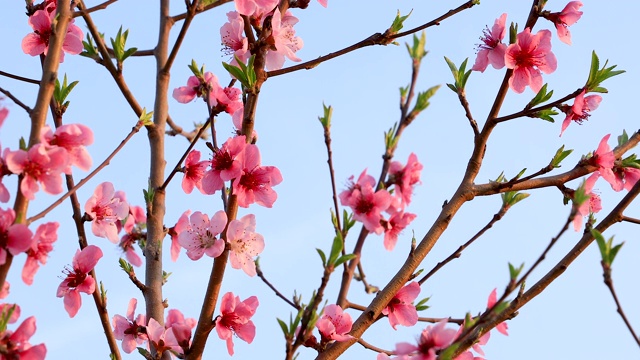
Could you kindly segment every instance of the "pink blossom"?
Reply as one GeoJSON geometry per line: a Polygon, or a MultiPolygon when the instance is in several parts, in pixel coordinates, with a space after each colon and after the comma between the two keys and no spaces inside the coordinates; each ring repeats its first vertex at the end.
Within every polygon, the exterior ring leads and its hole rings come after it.
{"type": "Polygon", "coordinates": [[[144,230],[146,226],[146,212],[141,206],[129,206],[129,214],[126,219],[123,227],[126,233],[120,240],[118,245],[123,251],[128,262],[137,267],[142,266],[142,260],[136,252],[134,246],[136,242],[146,239],[146,233],[144,230]]]}
{"type": "Polygon", "coordinates": [[[570,125],[571,121],[575,121],[576,123],[580,124],[588,119],[590,115],[589,112],[595,110],[599,105],[602,99],[601,95],[595,95],[585,96],[585,90],[584,90],[575,98],[574,103],[571,108],[566,107],[566,109],[562,110],[566,113],[566,117],[563,122],[561,131],[560,135],[561,137],[566,128],[570,125]]]}
{"type": "Polygon", "coordinates": [[[232,11],[227,13],[228,22],[221,27],[220,32],[223,48],[223,53],[226,55],[233,55],[231,62],[232,65],[238,65],[235,58],[236,56],[241,62],[245,63],[250,56],[251,55],[248,49],[248,41],[244,34],[244,22],[239,13],[235,11],[232,11]]]}
{"type": "Polygon", "coordinates": [[[49,194],[59,194],[62,190],[62,181],[61,174],[67,167],[68,161],[67,152],[64,148],[56,147],[47,149],[44,144],[39,143],[33,146],[27,151],[22,150],[8,151],[5,155],[5,161],[8,168],[12,173],[24,175],[20,187],[22,193],[27,199],[31,200],[35,199],[35,194],[39,189],[37,182],[40,182],[45,192],[49,194]]]}
{"type": "Polygon", "coordinates": [[[7,108],[1,107],[0,108],[0,126],[1,128],[4,122],[4,121],[8,115],[9,112],[7,108]]]}
{"type": "Polygon", "coordinates": [[[232,220],[229,225],[226,233],[226,237],[230,250],[230,257],[231,266],[236,269],[242,268],[248,276],[256,276],[256,270],[253,258],[261,253],[264,248],[264,240],[263,236],[255,232],[256,221],[254,214],[248,214],[237,220],[232,220]]]}
{"type": "Polygon", "coordinates": [[[14,331],[6,330],[0,332],[0,346],[3,350],[1,358],[4,359],[41,360],[45,359],[46,353],[46,348],[45,344],[40,344],[33,346],[29,343],[29,340],[36,331],[36,318],[32,316],[23,321],[19,327],[14,331]]]}
{"type": "Polygon", "coordinates": [[[9,282],[5,280],[5,281],[1,289],[0,290],[0,299],[2,299],[6,298],[9,294],[10,290],[10,286],[9,282]]]}
{"type": "Polygon", "coordinates": [[[206,169],[210,162],[205,160],[206,161],[199,161],[201,154],[198,150],[192,150],[187,156],[185,160],[184,172],[184,176],[182,182],[182,188],[185,193],[190,194],[193,190],[195,186],[203,193],[201,181],[206,169]]]}
{"type": "Polygon", "coordinates": [[[16,218],[14,210],[10,208],[6,209],[7,210],[0,209],[0,265],[5,264],[8,251],[13,256],[28,250],[33,245],[32,233],[25,224],[14,223],[16,218]]]}
{"type": "Polygon", "coordinates": [[[615,155],[608,145],[608,141],[610,134],[604,136],[597,149],[593,154],[591,161],[592,164],[599,167],[600,174],[611,186],[614,191],[621,191],[624,187],[622,179],[615,174],[613,170],[616,161],[615,155]]]}
{"type": "Polygon", "coordinates": [[[393,250],[397,242],[399,234],[414,220],[417,215],[410,213],[398,212],[390,217],[384,230],[384,246],[386,250],[391,251],[393,250]]]}
{"type": "Polygon", "coordinates": [[[180,216],[177,222],[173,227],[169,229],[169,233],[171,237],[171,248],[170,246],[171,259],[175,262],[179,256],[180,251],[181,247],[178,240],[179,234],[185,231],[189,228],[189,217],[192,211],[187,210],[180,216]]]}
{"type": "Polygon", "coordinates": [[[560,13],[552,13],[547,16],[547,19],[553,22],[555,25],[559,39],[566,44],[571,45],[571,36],[568,27],[572,25],[577,22],[580,18],[584,12],[578,10],[583,6],[583,3],[579,1],[570,1],[560,13]]]}
{"type": "Polygon", "coordinates": [[[420,173],[424,166],[418,161],[417,157],[413,152],[409,156],[406,166],[404,166],[399,162],[395,161],[390,164],[389,175],[390,180],[395,186],[395,193],[401,197],[404,205],[410,205],[412,193],[415,185],[420,183],[420,173]]]}
{"type": "Polygon", "coordinates": [[[239,297],[235,296],[232,292],[228,292],[222,298],[220,306],[220,310],[221,314],[215,318],[215,328],[219,338],[226,341],[228,353],[234,355],[233,335],[234,333],[242,340],[250,344],[254,339],[256,329],[254,323],[249,319],[254,315],[259,303],[256,296],[252,296],[241,302],[239,297]]]}
{"type": "MultiPolygon", "coordinates": [[[[5,149],[4,153],[0,158],[0,202],[4,203],[8,202],[10,198],[10,194],[8,190],[4,184],[2,182],[2,178],[6,175],[11,174],[6,165],[5,157],[8,152],[8,149],[5,149]]],[[[1,145],[0,148],[0,153],[2,152],[1,149],[1,145]]]]}
{"type": "Polygon", "coordinates": [[[333,340],[338,341],[346,341],[351,339],[354,337],[348,334],[351,330],[353,323],[351,316],[347,313],[344,313],[342,308],[339,306],[334,304],[326,305],[323,311],[323,315],[318,320],[316,324],[321,336],[323,344],[333,340]]]}
{"type": "Polygon", "coordinates": [[[596,171],[585,181],[584,188],[584,194],[590,198],[583,202],[577,209],[573,221],[575,231],[579,231],[582,226],[582,222],[584,217],[589,216],[589,214],[599,212],[602,208],[601,203],[601,199],[599,195],[592,192],[592,190],[596,182],[600,175],[600,173],[596,171]]]}
{"type": "Polygon", "coordinates": [[[213,108],[215,106],[217,110],[225,112],[229,114],[234,114],[238,109],[243,108],[243,103],[240,97],[242,93],[240,89],[232,87],[218,87],[213,96],[214,98],[210,103],[213,108]]]}
{"type": "Polygon", "coordinates": [[[171,328],[167,329],[161,325],[154,319],[150,317],[146,330],[149,341],[152,343],[158,354],[162,354],[166,351],[180,351],[181,349],[179,346],[171,328]]]}
{"type": "Polygon", "coordinates": [[[447,320],[445,319],[434,325],[429,325],[421,334],[417,345],[406,343],[400,343],[396,344],[395,354],[402,356],[401,359],[420,360],[436,360],[436,352],[449,346],[453,341],[456,334],[456,330],[444,328],[447,324],[447,320]]]}
{"type": "Polygon", "coordinates": [[[625,167],[623,168],[622,169],[622,176],[624,180],[624,188],[628,191],[630,191],[633,186],[640,180],[640,169],[631,167],[625,167]]]}
{"type": "Polygon", "coordinates": [[[66,174],[71,174],[71,165],[75,165],[82,170],[87,171],[91,168],[92,160],[85,146],[91,145],[94,141],[93,137],[93,133],[89,127],[81,124],[68,124],[63,125],[56,129],[55,134],[48,125],[42,129],[40,138],[42,143],[49,147],[54,146],[58,146],[67,150],[69,161],[67,168],[65,171],[66,174]]]}
{"type": "Polygon", "coordinates": [[[67,268],[62,272],[66,274],[66,278],[62,281],[57,290],[56,297],[64,297],[64,305],[65,309],[72,318],[77,314],[82,302],[79,292],[83,292],[87,294],[92,294],[95,290],[95,279],[89,273],[95,266],[103,254],[99,247],[90,244],[81,251],[77,250],[72,261],[72,269],[67,268]]]}
{"type": "Polygon", "coordinates": [[[197,325],[197,321],[192,318],[185,318],[179,310],[175,309],[171,309],[168,313],[165,322],[165,329],[167,329],[167,337],[170,343],[175,344],[172,349],[179,354],[184,354],[189,349],[191,342],[192,329],[197,325]]]}
{"type": "Polygon", "coordinates": [[[85,204],[85,212],[92,218],[92,231],[95,236],[106,238],[116,244],[119,240],[117,223],[126,218],[129,212],[129,206],[126,202],[115,196],[116,194],[113,184],[109,182],[104,182],[96,187],[94,193],[85,204]]]}
{"type": "MultiPolygon", "coordinates": [[[[29,17],[29,24],[34,31],[23,38],[22,43],[22,48],[23,52],[32,56],[43,54],[46,56],[48,52],[49,40],[51,33],[52,21],[57,14],[55,11],[49,12],[46,10],[39,10],[29,17]]],[[[81,53],[83,49],[82,40],[84,36],[81,29],[74,24],[74,20],[72,19],[69,23],[60,54],[60,62],[64,62],[64,52],[75,55],[81,53]]]]}
{"type": "Polygon", "coordinates": [[[44,224],[39,225],[34,236],[30,248],[26,250],[27,258],[22,273],[22,278],[26,285],[31,285],[33,282],[33,278],[39,268],[39,264],[45,265],[47,261],[49,252],[53,251],[53,244],[57,239],[57,231],[59,227],[59,222],[49,222],[44,224]]]}
{"type": "Polygon", "coordinates": [[[547,30],[540,30],[536,35],[532,35],[529,27],[517,35],[516,43],[509,45],[506,51],[505,60],[506,67],[514,71],[509,81],[510,88],[517,93],[522,93],[527,85],[534,91],[538,93],[542,86],[542,80],[541,71],[547,74],[549,74],[556,70],[557,64],[556,57],[551,51],[551,32],[547,30]]]}
{"type": "Polygon", "coordinates": [[[418,314],[415,305],[413,305],[413,301],[417,298],[421,290],[419,283],[414,281],[401,288],[398,292],[392,299],[386,307],[382,310],[382,314],[387,316],[392,327],[395,331],[397,325],[412,326],[416,324],[418,319],[418,314]]]}
{"type": "MultiPolygon", "coordinates": [[[[217,77],[212,72],[205,72],[203,80],[195,76],[191,76],[188,78],[187,85],[174,89],[172,97],[181,103],[189,103],[197,97],[204,97],[208,92],[210,100],[214,99],[214,94],[220,87],[217,77]]],[[[209,104],[213,107],[216,104],[209,104]]]]}
{"type": "Polygon", "coordinates": [[[131,353],[137,346],[142,344],[148,340],[148,336],[142,330],[146,323],[146,318],[144,314],[140,314],[134,318],[135,311],[137,304],[137,300],[133,298],[129,301],[126,318],[120,315],[114,315],[113,319],[114,335],[116,339],[122,341],[122,349],[127,353],[131,353]]]}
{"type": "MultiPolygon", "coordinates": [[[[490,294],[487,301],[487,309],[490,309],[496,304],[497,300],[497,289],[494,289],[490,294]]],[[[501,333],[505,335],[508,335],[507,328],[508,330],[508,325],[506,322],[502,322],[496,326],[496,329],[501,333]]]]}
{"type": "Polygon", "coordinates": [[[354,219],[362,222],[367,230],[380,235],[385,230],[381,223],[382,218],[381,212],[386,210],[391,204],[392,200],[389,192],[383,189],[374,192],[375,180],[371,176],[366,174],[366,168],[360,175],[357,183],[352,185],[348,190],[344,191],[339,195],[342,205],[351,207],[354,214],[354,219]]]}
{"type": "Polygon", "coordinates": [[[198,260],[205,254],[214,258],[219,256],[223,251],[225,247],[224,241],[217,236],[225,229],[227,221],[227,214],[222,210],[215,213],[210,221],[207,215],[197,211],[190,216],[189,224],[187,228],[178,234],[178,241],[181,246],[187,250],[187,256],[192,260],[198,260]]]}
{"type": "Polygon", "coordinates": [[[268,51],[266,57],[266,66],[267,70],[277,70],[282,68],[285,60],[285,56],[291,60],[297,62],[302,60],[294,54],[303,47],[303,42],[301,38],[296,36],[293,27],[299,20],[288,11],[282,16],[279,10],[276,10],[272,18],[272,36],[274,40],[273,48],[268,51]]]}
{"type": "Polygon", "coordinates": [[[260,18],[266,13],[273,11],[278,4],[278,0],[236,0],[235,3],[236,9],[239,13],[248,17],[260,18]]]}
{"type": "Polygon", "coordinates": [[[273,166],[260,166],[260,154],[257,145],[247,144],[242,157],[243,175],[233,183],[233,194],[237,195],[238,205],[245,208],[254,202],[270,209],[277,198],[277,194],[271,187],[282,183],[282,176],[279,170],[273,166]]]}
{"type": "Polygon", "coordinates": [[[318,0],[318,1],[323,7],[327,8],[328,4],[328,0],[318,0]]]}
{"type": "Polygon", "coordinates": [[[490,63],[495,69],[502,69],[505,65],[505,56],[507,45],[502,43],[502,40],[505,36],[506,32],[506,28],[505,26],[507,14],[503,13],[494,23],[490,31],[487,27],[483,32],[483,36],[479,39],[484,43],[477,46],[479,49],[476,60],[471,70],[484,72],[490,63]]]}
{"type": "Polygon", "coordinates": [[[0,305],[0,317],[1,315],[3,319],[4,318],[8,317],[7,323],[15,323],[20,317],[21,313],[21,309],[19,305],[17,304],[3,303],[1,304],[0,305]]]}
{"type": "Polygon", "coordinates": [[[230,138],[224,143],[220,149],[214,150],[213,158],[211,161],[211,169],[206,171],[202,179],[202,188],[204,193],[208,194],[212,194],[224,187],[224,182],[240,177],[242,174],[242,160],[240,156],[244,151],[247,145],[245,135],[230,138]]]}

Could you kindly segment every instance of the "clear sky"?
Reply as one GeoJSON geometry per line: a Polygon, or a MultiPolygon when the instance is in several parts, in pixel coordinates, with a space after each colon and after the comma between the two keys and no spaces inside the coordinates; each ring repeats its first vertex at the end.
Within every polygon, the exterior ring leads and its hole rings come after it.
{"type": "MultiPolygon", "coordinates": [[[[256,121],[263,164],[278,166],[285,181],[275,188],[279,198],[271,210],[254,205],[238,214],[256,213],[257,231],[265,237],[266,248],[259,259],[264,273],[284,295],[296,292],[308,301],[323,272],[315,247],[328,251],[333,237],[329,213],[332,203],[322,130],[316,118],[322,113],[322,103],[333,106],[333,149],[338,187],[344,190],[347,178],[366,169],[377,177],[380,171],[384,132],[398,120],[398,88],[409,82],[410,61],[403,44],[408,39],[400,39],[401,46],[371,47],[353,52],[309,70],[269,79],[262,89],[256,121]]],[[[569,169],[585,154],[594,150],[603,136],[612,133],[611,146],[624,128],[629,134],[639,128],[636,116],[637,51],[632,31],[640,6],[637,2],[584,0],[583,17],[571,28],[573,46],[559,42],[551,23],[540,20],[535,30],[551,29],[558,70],[544,78],[557,99],[585,85],[592,50],[627,72],[604,83],[609,90],[596,112],[581,127],[573,123],[560,139],[561,114],[554,123],[527,118],[500,124],[489,141],[478,183],[496,178],[502,171],[510,178],[526,167],[530,174],[545,166],[561,145],[574,150],[560,171],[569,169]]],[[[495,332],[484,349],[488,360],[638,358],[638,348],[616,312],[611,296],[602,282],[599,254],[594,244],[546,292],[525,306],[509,324],[508,338],[495,332]]],[[[531,265],[562,226],[570,211],[558,189],[540,189],[514,208],[480,240],[423,286],[420,298],[430,297],[430,308],[420,314],[429,317],[459,317],[484,310],[491,289],[503,289],[508,280],[507,263],[531,265]]],[[[454,93],[443,86],[431,100],[431,106],[412,124],[400,142],[396,159],[404,163],[413,151],[424,165],[422,181],[408,210],[419,215],[391,253],[383,249],[381,236],[370,236],[364,247],[363,264],[369,282],[383,287],[406,257],[413,231],[420,240],[437,215],[444,200],[450,198],[461,179],[472,145],[472,132],[454,93]]],[[[83,306],[77,316],[70,320],[55,292],[64,266],[70,263],[78,245],[67,202],[47,218],[61,222],[59,239],[47,265],[36,275],[34,286],[26,287],[19,278],[24,256],[18,256],[8,278],[13,288],[9,300],[21,304],[23,317],[36,315],[38,329],[31,343],[47,342],[49,359],[108,358],[108,349],[90,297],[83,294],[83,306]]],[[[398,9],[403,15],[413,10],[405,28],[416,27],[459,5],[463,1],[330,1],[327,10],[314,1],[307,10],[293,12],[301,20],[294,28],[305,44],[298,54],[304,61],[335,51],[388,28],[398,9]]],[[[102,161],[129,131],[137,120],[105,69],[88,58],[67,56],[59,72],[80,82],[72,94],[64,122],[86,124],[94,130],[95,142],[89,149],[95,165],[102,161]]],[[[428,55],[423,62],[418,90],[453,81],[443,56],[458,64],[468,57],[471,65],[482,30],[506,11],[509,22],[525,23],[531,1],[483,0],[481,4],[427,30],[428,55]]],[[[274,317],[288,319],[291,309],[257,278],[249,278],[244,272],[228,268],[222,292],[232,291],[243,299],[256,294],[261,302],[254,319],[258,332],[251,346],[235,338],[236,359],[284,357],[284,339],[274,317]]],[[[190,72],[187,66],[193,58],[226,83],[229,78],[219,63],[230,60],[221,54],[219,29],[234,4],[227,4],[196,17],[171,75],[171,89],[185,84],[190,72]]],[[[146,134],[142,130],[100,175],[77,193],[83,205],[99,183],[109,181],[126,193],[131,205],[143,205],[142,188],[146,188],[149,165],[146,134]]],[[[128,45],[151,50],[157,39],[157,1],[119,1],[93,16],[105,38],[114,37],[120,26],[130,29],[128,45]]],[[[0,70],[39,80],[40,61],[21,52],[21,40],[30,30],[22,1],[4,1],[0,6],[0,70]]],[[[164,289],[169,305],[196,319],[212,261],[209,257],[193,263],[183,253],[177,263],[166,261],[166,271],[173,273],[164,289]]],[[[631,323],[640,326],[637,285],[639,243],[637,225],[618,224],[606,234],[626,243],[613,266],[614,283],[631,323]]],[[[501,205],[499,196],[476,199],[463,207],[421,267],[428,271],[484,226],[501,205]]],[[[119,250],[106,240],[90,236],[89,242],[102,246],[105,255],[95,270],[108,291],[109,315],[124,314],[130,297],[143,298],[118,267],[119,250]]],[[[166,226],[171,227],[185,209],[211,214],[222,208],[218,197],[182,193],[179,175],[168,188],[166,226]]],[[[505,71],[489,69],[484,73],[472,73],[466,91],[475,117],[482,126],[505,71]]],[[[151,57],[126,60],[124,74],[138,101],[149,110],[153,107],[155,65],[151,57]]],[[[384,318],[362,337],[366,341],[389,350],[399,341],[412,342],[427,324],[392,331],[384,318]]],[[[0,133],[3,148],[17,149],[19,137],[28,137],[28,116],[17,106],[4,99],[11,112],[0,133]]],[[[199,101],[184,105],[170,99],[171,118],[186,128],[207,118],[205,106],[199,101]]],[[[571,231],[560,240],[531,282],[551,268],[582,235],[571,231]]],[[[30,106],[34,103],[38,87],[1,77],[0,84],[30,106]]],[[[188,144],[183,138],[167,138],[167,172],[174,166],[188,144]]],[[[518,111],[535,95],[529,88],[522,94],[509,93],[501,115],[518,111]]],[[[602,219],[622,196],[600,180],[596,186],[603,199],[602,219]]],[[[226,359],[225,344],[212,332],[205,358],[226,359]]],[[[360,283],[354,281],[348,300],[365,305],[374,297],[363,293],[360,283]]],[[[344,355],[345,359],[374,359],[376,354],[356,344],[344,355]]],[[[40,193],[28,211],[34,215],[58,197],[40,193]]],[[[217,124],[221,142],[232,133],[230,118],[223,114],[217,124]]],[[[341,274],[336,273],[327,292],[328,303],[335,302],[341,274]]],[[[546,8],[559,12],[567,2],[550,0],[546,8]]],[[[172,14],[184,12],[184,1],[172,1],[172,14]]],[[[302,349],[299,359],[313,359],[314,351],[302,349]]],[[[14,177],[2,179],[11,191],[16,188],[14,177]]],[[[628,216],[640,217],[639,206],[631,207],[628,216]]],[[[353,248],[355,233],[347,239],[347,251],[353,248]]],[[[79,180],[87,174],[75,169],[74,176],[79,180]]],[[[79,18],[75,23],[86,33],[86,26],[79,18]]],[[[203,142],[196,147],[208,155],[203,142]]],[[[347,310],[355,319],[359,312],[347,310]]]]}

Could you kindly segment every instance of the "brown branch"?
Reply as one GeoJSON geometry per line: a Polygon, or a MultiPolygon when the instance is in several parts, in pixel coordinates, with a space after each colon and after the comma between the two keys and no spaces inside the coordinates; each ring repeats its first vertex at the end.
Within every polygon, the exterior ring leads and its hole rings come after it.
{"type": "MultiPolygon", "coordinates": [[[[188,0],[186,1],[187,7],[187,15],[183,23],[178,35],[162,69],[162,72],[169,73],[180,48],[183,42],[189,27],[192,21],[196,14],[196,10],[198,6],[200,0],[193,0],[190,5],[188,0]]],[[[174,24],[172,18],[169,18],[167,22],[170,26],[174,24]]]]}
{"type": "Polygon", "coordinates": [[[0,76],[4,76],[10,78],[24,82],[33,84],[38,85],[40,84],[40,80],[37,80],[24,77],[5,72],[0,70],[0,76]]]}
{"type": "Polygon", "coordinates": [[[273,290],[276,295],[277,296],[283,300],[288,304],[297,310],[300,310],[301,307],[297,304],[290,300],[286,297],[279,291],[278,291],[276,287],[267,280],[263,273],[259,264],[259,262],[257,258],[255,262],[257,276],[272,290],[273,290]]]}
{"type": "Polygon", "coordinates": [[[440,262],[421,279],[417,282],[421,285],[433,275],[448,263],[455,259],[459,258],[462,254],[462,252],[476,240],[479,238],[506,214],[508,207],[503,205],[499,211],[493,215],[492,219],[479,231],[471,238],[467,242],[462,245],[444,260],[440,262]]]}
{"type": "Polygon", "coordinates": [[[22,108],[29,114],[32,112],[32,109],[22,102],[8,91],[0,87],[0,92],[7,96],[9,98],[16,104],[22,108]]]}
{"type": "Polygon", "coordinates": [[[395,354],[391,351],[376,347],[377,346],[372,345],[369,343],[360,338],[361,339],[357,339],[357,342],[365,348],[373,351],[377,353],[384,353],[388,355],[392,355],[395,354]]]}
{"type": "Polygon", "coordinates": [[[624,216],[623,215],[622,221],[624,221],[640,225],[640,219],[624,216]]]}
{"type": "MultiPolygon", "coordinates": [[[[203,7],[199,6],[196,10],[196,14],[207,11],[214,8],[226,3],[233,1],[234,0],[218,0],[218,1],[203,7]]],[[[188,15],[188,12],[186,12],[181,14],[173,16],[170,20],[175,23],[176,22],[186,19],[188,15]]]]}
{"type": "Polygon", "coordinates": [[[572,93],[567,95],[562,98],[550,103],[534,108],[527,109],[527,108],[515,113],[494,119],[496,123],[504,122],[510,120],[522,117],[529,116],[538,112],[542,110],[549,109],[560,105],[569,100],[574,98],[580,94],[585,88],[580,88],[572,93]]]}
{"type": "Polygon", "coordinates": [[[640,347],[640,340],[638,337],[624,311],[615,291],[611,274],[611,266],[603,261],[601,263],[603,270],[603,274],[604,282],[611,294],[617,307],[617,311],[620,316],[627,327],[629,331],[638,345],[640,347]]]}
{"type": "Polygon", "coordinates": [[[328,60],[341,56],[364,47],[376,45],[386,45],[390,43],[395,39],[404,36],[420,31],[429,27],[439,25],[440,22],[466,9],[471,8],[474,4],[474,0],[469,0],[455,9],[451,10],[439,17],[416,28],[400,33],[395,34],[381,33],[376,33],[361,41],[352,45],[342,49],[317,58],[317,59],[305,62],[292,66],[277,70],[267,72],[267,77],[273,77],[300,70],[309,70],[328,60]]]}
{"type": "Polygon", "coordinates": [[[119,0],[107,0],[107,1],[87,9],[74,12],[71,17],[76,17],[83,16],[96,11],[99,10],[103,10],[107,8],[110,4],[114,3],[119,0]]]}
{"type": "Polygon", "coordinates": [[[458,98],[465,112],[465,115],[469,121],[469,123],[472,129],[474,134],[474,138],[479,137],[480,133],[477,123],[474,119],[471,112],[469,103],[468,102],[465,95],[464,90],[463,88],[458,94],[458,98]]]}

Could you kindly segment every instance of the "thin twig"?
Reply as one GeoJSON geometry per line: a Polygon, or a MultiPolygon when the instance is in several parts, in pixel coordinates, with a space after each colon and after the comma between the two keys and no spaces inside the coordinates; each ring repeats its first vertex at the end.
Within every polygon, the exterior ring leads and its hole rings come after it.
{"type": "Polygon", "coordinates": [[[470,105],[467,100],[464,92],[464,88],[458,94],[458,98],[462,106],[465,111],[465,115],[469,121],[469,123],[472,128],[474,134],[474,138],[477,138],[480,134],[480,132],[477,123],[474,119],[471,112],[470,107],[470,105]]]}
{"type": "Polygon", "coordinates": [[[518,112],[508,115],[496,118],[494,122],[499,123],[518,118],[523,117],[529,116],[543,110],[549,109],[557,106],[562,104],[567,101],[574,98],[580,94],[585,88],[580,88],[572,93],[567,95],[560,99],[555,101],[535,108],[527,109],[526,108],[518,112]]]}
{"type": "MultiPolygon", "coordinates": [[[[219,0],[215,2],[206,6],[197,8],[196,10],[196,14],[199,13],[204,12],[219,6],[226,3],[233,1],[234,0],[219,0]]],[[[173,16],[171,19],[173,23],[183,20],[187,18],[188,14],[188,12],[186,12],[181,14],[173,16]]]]}
{"type": "Polygon", "coordinates": [[[622,221],[631,222],[629,223],[639,224],[640,226],[640,219],[629,217],[627,216],[623,216],[622,221]]]}
{"type": "Polygon", "coordinates": [[[617,308],[617,312],[621,317],[639,347],[640,345],[640,340],[636,334],[633,328],[624,311],[615,291],[611,274],[611,267],[602,260],[601,263],[603,270],[603,274],[604,282],[607,287],[611,293],[617,308]]]}
{"type": "Polygon", "coordinates": [[[9,98],[16,104],[22,108],[29,114],[32,112],[32,109],[22,102],[8,91],[0,87],[0,92],[7,96],[9,98]]]}
{"type": "Polygon", "coordinates": [[[110,4],[114,3],[119,0],[107,0],[107,1],[87,9],[74,12],[71,17],[76,17],[83,16],[90,13],[100,10],[106,9],[110,4]]]}
{"type": "Polygon", "coordinates": [[[395,353],[394,352],[377,347],[367,342],[360,338],[356,341],[360,344],[365,348],[373,351],[377,353],[383,353],[388,355],[392,355],[395,353]]]}
{"type": "Polygon", "coordinates": [[[276,295],[277,296],[283,300],[297,310],[300,310],[300,306],[290,300],[286,297],[273,285],[267,280],[262,271],[258,261],[256,259],[255,263],[256,267],[256,273],[259,278],[271,289],[273,290],[276,295]]]}
{"type": "Polygon", "coordinates": [[[33,84],[38,85],[40,84],[40,80],[37,80],[24,77],[16,75],[6,72],[0,70],[0,76],[4,76],[10,78],[24,82],[33,84]]]}

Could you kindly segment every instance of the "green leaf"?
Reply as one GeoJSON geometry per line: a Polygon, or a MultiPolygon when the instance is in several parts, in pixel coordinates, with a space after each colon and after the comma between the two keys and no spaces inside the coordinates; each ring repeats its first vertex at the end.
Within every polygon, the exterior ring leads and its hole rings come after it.
{"type": "Polygon", "coordinates": [[[551,117],[553,116],[558,114],[559,113],[551,109],[543,109],[527,116],[534,118],[539,118],[553,123],[555,120],[551,117]]]}
{"type": "MultiPolygon", "coordinates": [[[[326,106],[323,102],[323,116],[318,118],[322,125],[324,129],[329,129],[331,125],[331,121],[333,108],[330,106],[326,106]]],[[[335,219],[335,215],[331,215],[334,217],[335,219]]],[[[334,224],[335,226],[335,221],[334,224]]]]}
{"type": "Polygon", "coordinates": [[[614,65],[607,68],[608,60],[604,64],[601,69],[599,65],[600,63],[597,55],[594,50],[592,53],[592,59],[589,76],[585,88],[585,92],[593,92],[606,93],[607,89],[600,86],[601,83],[610,78],[616,76],[625,72],[624,70],[614,70],[618,65],[614,65]]]}
{"type": "Polygon", "coordinates": [[[429,308],[426,304],[430,298],[430,296],[419,301],[415,306],[417,311],[421,311],[425,310],[429,308]]]}
{"type": "Polygon", "coordinates": [[[625,130],[623,130],[623,133],[619,136],[617,138],[618,142],[618,146],[621,146],[625,144],[629,141],[629,137],[625,130]]]}
{"type": "Polygon", "coordinates": [[[329,258],[327,264],[327,266],[336,266],[335,263],[342,251],[343,247],[343,243],[341,239],[337,236],[335,236],[333,242],[329,258]]]}
{"type": "Polygon", "coordinates": [[[326,258],[326,256],[322,250],[318,248],[316,248],[316,250],[320,256],[322,261],[323,265],[327,265],[326,258]]]}
{"type": "Polygon", "coordinates": [[[501,194],[503,205],[507,207],[510,207],[521,201],[528,197],[529,197],[530,194],[513,191],[509,191],[501,194]]]}
{"type": "Polygon", "coordinates": [[[241,68],[222,62],[223,67],[229,72],[231,76],[235,78],[239,81],[246,87],[248,83],[248,80],[241,68]]]}
{"type": "Polygon", "coordinates": [[[533,107],[543,103],[547,101],[551,98],[553,94],[553,90],[547,93],[547,84],[544,84],[543,86],[533,99],[525,106],[525,109],[530,109],[533,107]]]}
{"type": "Polygon", "coordinates": [[[67,82],[67,77],[65,73],[62,85],[57,78],[55,81],[54,94],[54,99],[59,107],[63,107],[62,111],[67,109],[69,102],[64,103],[67,97],[73,89],[79,82],[75,81],[69,84],[67,82]]]}
{"type": "Polygon", "coordinates": [[[146,108],[143,108],[142,113],[139,118],[139,122],[141,122],[143,126],[148,126],[153,125],[152,116],[153,118],[153,111],[152,111],[148,113],[146,112],[146,108]]]}
{"type": "Polygon", "coordinates": [[[403,24],[406,19],[411,15],[412,11],[408,14],[406,16],[402,16],[400,15],[400,11],[398,9],[397,15],[393,21],[392,25],[391,26],[388,30],[390,34],[394,34],[398,32],[403,28],[403,24]]]}
{"type": "Polygon", "coordinates": [[[422,31],[419,39],[414,33],[413,38],[413,44],[410,48],[409,44],[406,44],[407,49],[411,58],[415,61],[419,62],[429,53],[425,50],[426,38],[425,31],[422,31]]]}
{"type": "Polygon", "coordinates": [[[285,322],[278,318],[276,318],[282,330],[285,337],[289,336],[289,333],[287,324],[285,322]]]}
{"type": "Polygon", "coordinates": [[[336,267],[340,266],[341,265],[345,262],[355,258],[357,256],[354,254],[346,254],[337,259],[334,265],[336,267]]]}
{"type": "Polygon", "coordinates": [[[557,151],[550,163],[551,166],[555,168],[559,168],[560,167],[560,163],[570,154],[571,154],[573,150],[572,149],[566,150],[564,150],[564,144],[563,146],[562,145],[557,151]]]}
{"type": "Polygon", "coordinates": [[[513,264],[509,263],[508,262],[510,278],[511,281],[515,281],[518,279],[519,275],[523,269],[524,267],[524,263],[523,263],[518,267],[516,268],[513,264]]]}
{"type": "Polygon", "coordinates": [[[424,110],[430,105],[429,100],[436,92],[440,87],[440,85],[436,85],[428,89],[427,91],[423,92],[419,92],[417,96],[416,103],[413,110],[411,111],[415,111],[420,112],[424,110]]]}

